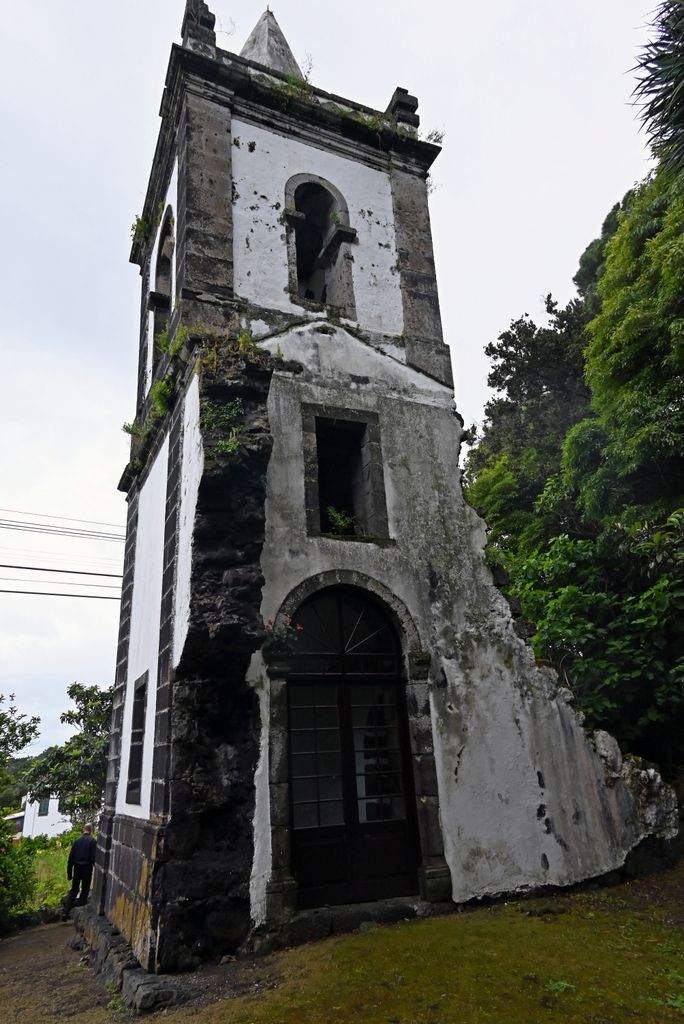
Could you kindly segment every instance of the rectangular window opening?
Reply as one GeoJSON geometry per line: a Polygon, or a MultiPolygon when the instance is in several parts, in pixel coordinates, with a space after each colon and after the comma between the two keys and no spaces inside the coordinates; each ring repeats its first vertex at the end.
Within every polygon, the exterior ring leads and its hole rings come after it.
{"type": "Polygon", "coordinates": [[[143,753],[146,713],[148,672],[144,672],[134,683],[134,690],[132,716],[126,802],[130,804],[141,804],[143,753]]]}
{"type": "Polygon", "coordinates": [[[379,418],[375,412],[302,404],[302,416],[307,530],[310,536],[325,536],[340,540],[389,541],[379,418]]]}
{"type": "Polygon", "coordinates": [[[319,508],[321,532],[342,536],[362,535],[369,532],[368,493],[369,472],[364,472],[363,455],[367,432],[367,423],[337,419],[316,418],[316,440],[318,471],[319,508]]]}
{"type": "Polygon", "coordinates": [[[50,798],[44,798],[39,801],[38,816],[47,816],[49,812],[49,808],[50,798]]]}

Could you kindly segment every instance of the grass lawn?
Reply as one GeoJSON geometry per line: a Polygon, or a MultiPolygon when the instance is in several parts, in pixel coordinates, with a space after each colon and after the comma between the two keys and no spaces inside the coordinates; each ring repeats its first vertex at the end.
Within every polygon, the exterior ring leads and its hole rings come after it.
{"type": "Polygon", "coordinates": [[[684,864],[666,877],[673,886],[653,897],[640,881],[609,889],[499,905],[445,917],[403,923],[288,950],[255,963],[255,982],[260,982],[263,994],[167,1013],[176,1023],[194,1016],[204,1024],[458,1024],[535,1024],[541,1022],[572,1024],[665,1024],[683,1021],[684,1010],[684,909],[674,905],[684,890],[684,864]]]}
{"type": "Polygon", "coordinates": [[[33,863],[36,879],[36,886],[33,900],[28,908],[29,911],[35,911],[44,906],[53,907],[58,907],[70,886],[67,880],[66,867],[71,843],[67,842],[64,846],[35,851],[33,863]]]}

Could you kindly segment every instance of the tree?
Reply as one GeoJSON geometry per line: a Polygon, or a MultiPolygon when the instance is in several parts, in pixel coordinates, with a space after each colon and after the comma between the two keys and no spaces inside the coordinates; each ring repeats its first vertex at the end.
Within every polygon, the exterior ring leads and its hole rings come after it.
{"type": "Polygon", "coordinates": [[[575,280],[581,297],[562,322],[555,316],[543,331],[523,317],[486,350],[495,363],[489,381],[500,393],[488,406],[484,435],[467,463],[468,499],[481,507],[492,529],[487,557],[508,572],[508,592],[516,597],[535,629],[532,641],[537,655],[553,664],[573,689],[591,725],[611,729],[625,746],[672,769],[684,762],[684,473],[684,178],[661,169],[628,194],[606,219],[601,236],[584,251],[575,280]]]}
{"type": "Polygon", "coordinates": [[[486,418],[481,438],[467,459],[468,501],[484,510],[494,539],[506,550],[530,549],[554,531],[555,523],[548,523],[535,506],[547,480],[559,468],[563,438],[571,425],[589,413],[589,391],[583,377],[583,352],[587,339],[585,331],[588,317],[583,301],[574,300],[561,310],[549,295],[545,304],[550,323],[540,328],[526,315],[516,320],[485,351],[494,364],[487,381],[499,394],[484,407],[486,418]]]}
{"type": "Polygon", "coordinates": [[[26,788],[23,779],[33,760],[31,757],[13,757],[8,760],[4,782],[0,781],[0,808],[14,811],[20,809],[22,798],[26,793],[26,788]]]}
{"type": "Polygon", "coordinates": [[[14,702],[16,696],[9,694],[9,703],[3,708],[7,701],[4,695],[0,693],[0,784],[5,785],[11,781],[11,776],[8,770],[10,758],[20,750],[27,746],[38,734],[39,718],[35,717],[29,717],[19,712],[14,702]]]}
{"type": "Polygon", "coordinates": [[[640,75],[634,94],[642,105],[642,118],[651,140],[653,150],[667,169],[677,171],[684,169],[684,92],[682,88],[684,81],[684,3],[680,0],[664,0],[657,9],[653,26],[656,33],[654,39],[647,44],[638,60],[637,69],[640,75]]]}
{"type": "Polygon", "coordinates": [[[25,776],[25,780],[32,798],[39,799],[56,796],[62,800],[67,812],[74,822],[82,823],[96,816],[101,809],[105,782],[112,704],[112,688],[102,689],[96,686],[85,686],[75,682],[66,691],[76,707],[65,712],[59,717],[62,723],[74,726],[77,732],[62,745],[50,747],[37,758],[25,776]]]}

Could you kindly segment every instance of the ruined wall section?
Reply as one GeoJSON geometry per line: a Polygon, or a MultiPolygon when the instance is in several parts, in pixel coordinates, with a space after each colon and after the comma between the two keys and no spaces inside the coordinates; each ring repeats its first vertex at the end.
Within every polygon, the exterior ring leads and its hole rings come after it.
{"type": "MultiPolygon", "coordinates": [[[[621,867],[632,849],[648,836],[672,837],[676,830],[676,806],[672,792],[652,769],[621,758],[606,740],[588,735],[553,673],[536,665],[533,653],[514,632],[509,606],[493,585],[484,561],[485,525],[462,499],[458,458],[461,429],[447,388],[385,356],[339,327],[326,335],[304,326],[262,343],[307,367],[295,378],[284,372],[275,375],[269,405],[275,448],[269,471],[266,541],[262,561],[265,577],[263,617],[275,619],[287,596],[309,578],[335,569],[341,581],[374,580],[408,608],[430,660],[427,712],[431,717],[442,833],[455,901],[551,885],[565,885],[621,867]],[[302,405],[376,412],[380,424],[390,539],[382,545],[307,535],[304,484],[307,468],[302,422],[302,405]]],[[[267,816],[268,796],[258,793],[260,828],[267,816]]],[[[263,883],[252,882],[257,905],[264,906],[263,883]]],[[[419,778],[416,785],[418,802],[431,796],[419,778]]],[[[412,735],[414,747],[425,739],[412,735]]],[[[260,878],[265,875],[261,850],[260,878]]]]}

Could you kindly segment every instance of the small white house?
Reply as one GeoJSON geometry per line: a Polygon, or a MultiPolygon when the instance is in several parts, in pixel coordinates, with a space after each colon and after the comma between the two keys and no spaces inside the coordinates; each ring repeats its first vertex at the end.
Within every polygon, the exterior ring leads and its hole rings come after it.
{"type": "Polygon", "coordinates": [[[24,819],[21,833],[23,837],[34,837],[42,835],[52,838],[70,830],[72,826],[69,818],[60,808],[60,799],[55,797],[38,800],[32,800],[27,803],[24,797],[24,819]]]}

